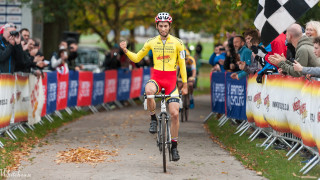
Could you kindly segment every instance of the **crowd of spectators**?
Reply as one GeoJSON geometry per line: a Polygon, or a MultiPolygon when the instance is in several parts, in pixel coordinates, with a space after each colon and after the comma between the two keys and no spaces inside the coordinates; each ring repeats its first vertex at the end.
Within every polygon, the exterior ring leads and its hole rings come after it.
{"type": "MultiPolygon", "coordinates": [[[[153,67],[153,60],[152,51],[150,50],[147,56],[144,57],[139,63],[135,63],[130,60],[125,54],[119,46],[118,44],[114,44],[114,45],[110,51],[111,52],[106,53],[105,59],[103,65],[104,70],[117,69],[121,68],[128,69],[133,69],[143,67],[153,67]]],[[[129,45],[128,48],[130,48],[129,45]]]]}
{"type": "MultiPolygon", "coordinates": [[[[32,73],[37,76],[42,75],[43,70],[55,70],[59,73],[63,74],[68,73],[70,69],[76,71],[85,70],[84,65],[77,63],[78,51],[78,44],[75,38],[68,38],[60,41],[56,52],[53,52],[51,57],[45,58],[41,50],[41,40],[37,38],[32,38],[30,32],[27,28],[23,28],[19,31],[17,31],[17,27],[12,23],[8,23],[0,27],[0,73],[13,73],[17,72],[28,73],[32,73]]],[[[127,68],[132,69],[147,66],[151,67],[153,65],[152,52],[141,61],[138,63],[131,62],[116,43],[111,50],[105,54],[105,58],[103,64],[99,67],[101,71],[106,70],[122,68],[127,68]]]]}
{"type": "Polygon", "coordinates": [[[214,52],[211,56],[209,62],[212,66],[212,72],[222,72],[226,71],[231,72],[231,78],[236,79],[240,79],[245,77],[249,74],[253,74],[257,73],[257,82],[261,83],[264,75],[266,74],[279,73],[284,75],[288,75],[296,77],[300,77],[305,75],[312,76],[320,76],[320,22],[316,21],[311,21],[307,23],[305,28],[298,24],[292,24],[285,32],[281,34],[267,46],[263,46],[260,40],[260,34],[258,30],[254,29],[250,29],[246,31],[241,35],[227,35],[227,40],[222,44],[216,44],[215,47],[214,52]]]}
{"type": "MultiPolygon", "coordinates": [[[[30,37],[30,33],[28,29],[22,29],[18,32],[15,25],[11,23],[8,23],[0,27],[0,39],[1,43],[0,50],[0,73],[9,73],[20,72],[33,73],[40,76],[42,68],[47,65],[43,62],[44,58],[43,56],[39,51],[39,50],[35,45],[35,41],[30,37]]],[[[36,46],[40,46],[39,42],[36,46]]]]}

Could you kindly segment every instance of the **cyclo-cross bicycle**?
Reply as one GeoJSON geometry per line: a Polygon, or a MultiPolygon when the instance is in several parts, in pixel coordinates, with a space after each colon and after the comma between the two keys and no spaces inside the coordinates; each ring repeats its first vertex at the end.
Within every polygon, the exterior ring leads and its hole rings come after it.
{"type": "Polygon", "coordinates": [[[180,116],[181,122],[188,121],[189,110],[190,102],[189,98],[189,94],[185,95],[183,95],[182,98],[183,105],[180,111],[180,116]]]}
{"type": "Polygon", "coordinates": [[[160,152],[163,156],[163,169],[165,173],[166,171],[166,149],[168,150],[169,156],[169,161],[172,161],[171,148],[171,140],[170,125],[171,121],[170,120],[170,116],[167,112],[166,107],[166,98],[173,97],[181,97],[181,95],[165,95],[165,89],[163,88],[162,87],[161,94],[157,95],[144,95],[145,101],[145,111],[146,109],[146,98],[161,98],[161,111],[159,115],[158,116],[157,137],[157,142],[156,142],[160,152]]]}

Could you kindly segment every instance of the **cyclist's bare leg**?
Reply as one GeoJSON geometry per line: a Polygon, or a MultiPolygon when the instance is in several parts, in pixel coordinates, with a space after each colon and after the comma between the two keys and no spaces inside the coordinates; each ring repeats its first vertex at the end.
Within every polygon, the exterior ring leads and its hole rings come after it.
{"type": "Polygon", "coordinates": [[[179,103],[177,102],[172,102],[170,103],[169,104],[169,110],[171,118],[171,136],[175,138],[179,137],[178,136],[179,124],[179,103]]]}
{"type": "Polygon", "coordinates": [[[188,90],[190,101],[190,108],[193,109],[194,107],[193,92],[193,86],[195,81],[192,79],[188,79],[188,90]]]}
{"type": "MultiPolygon", "coordinates": [[[[156,85],[150,82],[148,83],[147,83],[145,87],[145,91],[147,95],[154,95],[157,91],[156,85]]],[[[151,113],[154,112],[155,112],[156,106],[155,100],[152,98],[148,98],[147,101],[147,105],[148,109],[151,113]]]]}
{"type": "MultiPolygon", "coordinates": [[[[155,113],[156,104],[154,99],[152,98],[148,98],[147,101],[147,107],[150,113],[151,119],[150,125],[149,132],[153,134],[156,133],[157,129],[157,119],[155,113]]],[[[156,94],[157,90],[156,85],[154,83],[150,82],[146,84],[145,91],[147,95],[152,95],[156,94]]]]}
{"type": "Polygon", "coordinates": [[[177,102],[172,102],[170,103],[169,104],[169,110],[171,117],[171,134],[172,138],[171,143],[171,148],[172,160],[174,161],[178,161],[180,158],[177,148],[178,135],[179,127],[179,103],[177,102]]]}

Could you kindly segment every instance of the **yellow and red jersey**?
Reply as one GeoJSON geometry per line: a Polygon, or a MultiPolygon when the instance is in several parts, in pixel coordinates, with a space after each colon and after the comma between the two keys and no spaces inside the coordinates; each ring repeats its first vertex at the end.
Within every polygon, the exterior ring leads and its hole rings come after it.
{"type": "MultiPolygon", "coordinates": [[[[181,70],[182,82],[187,82],[186,68],[185,61],[185,54],[183,41],[169,34],[166,41],[162,42],[160,35],[157,36],[150,39],[145,43],[143,47],[138,53],[134,53],[129,51],[126,54],[131,61],[138,63],[143,57],[147,55],[151,48],[153,54],[154,70],[159,71],[157,72],[160,76],[161,71],[167,71],[162,75],[167,75],[170,70],[175,77],[177,66],[181,67],[182,71],[181,70]]],[[[161,78],[169,78],[164,76],[161,78]]]]}

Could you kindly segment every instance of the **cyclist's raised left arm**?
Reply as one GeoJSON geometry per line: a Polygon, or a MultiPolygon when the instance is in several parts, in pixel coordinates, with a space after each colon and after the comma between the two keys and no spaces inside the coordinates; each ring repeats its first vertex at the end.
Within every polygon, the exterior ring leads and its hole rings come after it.
{"type": "Polygon", "coordinates": [[[128,50],[126,51],[128,52],[125,52],[129,59],[135,63],[137,63],[141,61],[141,59],[147,55],[150,49],[150,45],[148,40],[144,45],[142,49],[137,53],[134,53],[128,50]]]}

